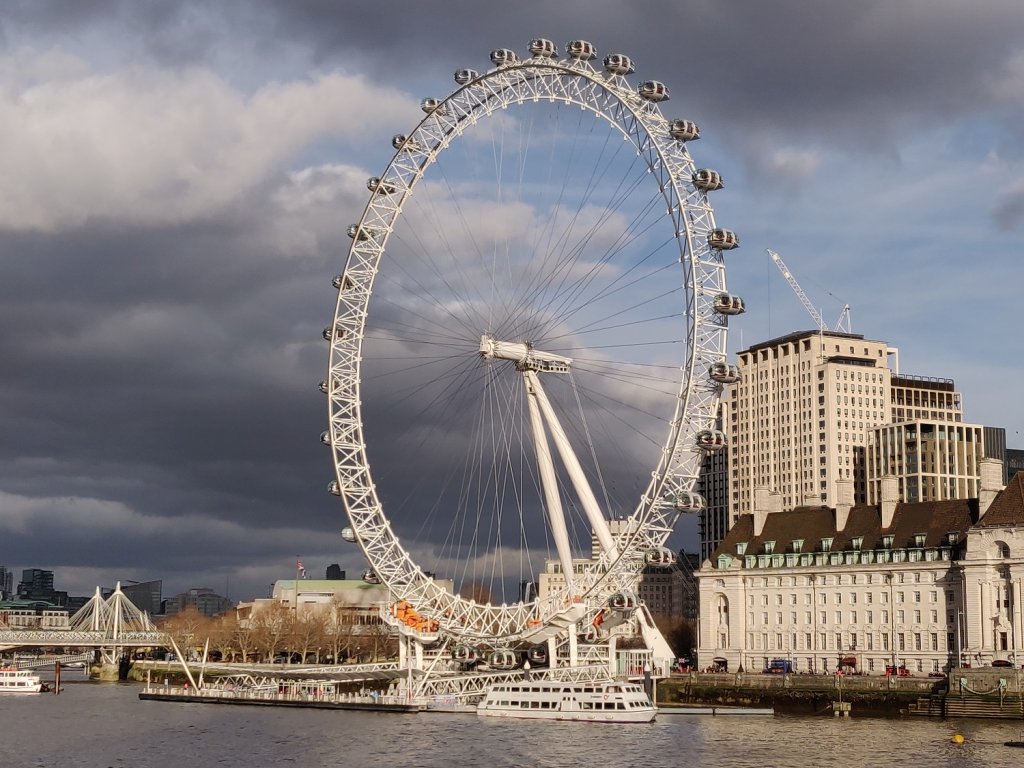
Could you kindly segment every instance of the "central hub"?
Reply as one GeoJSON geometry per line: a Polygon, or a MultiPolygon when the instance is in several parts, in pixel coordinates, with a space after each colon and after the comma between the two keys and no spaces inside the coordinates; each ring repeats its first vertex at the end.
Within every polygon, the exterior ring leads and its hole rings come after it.
{"type": "Polygon", "coordinates": [[[479,350],[480,356],[488,360],[499,359],[512,361],[520,372],[528,370],[549,373],[568,373],[572,362],[571,358],[535,349],[529,342],[517,342],[499,341],[491,334],[482,334],[479,350]]]}

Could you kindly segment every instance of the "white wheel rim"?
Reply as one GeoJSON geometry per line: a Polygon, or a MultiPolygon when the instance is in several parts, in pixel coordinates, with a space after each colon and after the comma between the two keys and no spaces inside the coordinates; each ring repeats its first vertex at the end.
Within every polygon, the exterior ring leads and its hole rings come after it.
{"type": "Polygon", "coordinates": [[[656,105],[637,96],[624,77],[598,72],[588,61],[537,58],[494,69],[455,91],[418,124],[380,177],[392,194],[372,194],[357,228],[367,239],[353,238],[337,302],[331,342],[328,387],[331,444],[339,492],[362,550],[373,569],[397,600],[407,601],[423,615],[438,621],[444,634],[470,643],[513,643],[538,624],[549,621],[573,596],[556,592],[541,603],[490,604],[464,599],[426,576],[399,541],[385,513],[372,478],[364,434],[361,382],[362,356],[370,298],[391,234],[424,174],[465,130],[505,107],[550,100],[592,112],[634,144],[666,202],[667,218],[674,230],[682,276],[685,326],[679,333],[687,351],[661,457],[618,542],[619,558],[603,557],[580,573],[576,587],[592,613],[598,611],[611,593],[634,589],[647,552],[664,544],[679,515],[673,499],[694,487],[703,454],[694,446],[696,433],[713,426],[722,386],[708,377],[709,366],[725,361],[727,322],[711,307],[715,296],[727,292],[722,252],[709,247],[706,236],[717,226],[705,192],[695,188],[690,178],[696,169],[684,144],[670,137],[668,122],[656,105]]]}

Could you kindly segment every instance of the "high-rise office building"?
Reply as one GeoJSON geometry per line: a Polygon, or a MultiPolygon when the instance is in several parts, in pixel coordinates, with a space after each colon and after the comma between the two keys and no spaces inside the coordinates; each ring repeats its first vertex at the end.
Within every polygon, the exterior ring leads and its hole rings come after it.
{"type": "Polygon", "coordinates": [[[0,599],[9,599],[13,593],[13,572],[6,566],[0,566],[0,599]]]}
{"type": "MultiPolygon", "coordinates": [[[[724,429],[729,438],[729,496],[728,527],[742,514],[752,513],[755,487],[780,492],[783,508],[840,504],[838,482],[851,481],[857,504],[868,500],[866,451],[870,431],[878,425],[920,419],[946,423],[962,422],[962,402],[952,380],[899,374],[891,369],[898,367],[898,351],[883,341],[865,339],[862,335],[829,331],[803,331],[769,340],[739,352],[736,359],[742,380],[726,389],[724,429]]],[[[712,550],[717,535],[702,543],[702,555],[712,550]]]]}

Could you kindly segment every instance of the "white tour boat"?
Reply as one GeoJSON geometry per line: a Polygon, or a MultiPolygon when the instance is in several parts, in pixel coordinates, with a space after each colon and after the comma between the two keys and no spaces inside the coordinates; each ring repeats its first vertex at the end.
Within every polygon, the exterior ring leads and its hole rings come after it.
{"type": "Polygon", "coordinates": [[[608,722],[651,722],[657,714],[657,709],[642,687],[636,684],[609,681],[601,682],[573,683],[545,680],[494,684],[477,707],[477,715],[493,717],[608,722]]]}
{"type": "Polygon", "coordinates": [[[0,670],[0,693],[19,693],[23,694],[38,693],[42,690],[43,686],[39,676],[34,674],[29,670],[21,670],[3,666],[0,670]]]}

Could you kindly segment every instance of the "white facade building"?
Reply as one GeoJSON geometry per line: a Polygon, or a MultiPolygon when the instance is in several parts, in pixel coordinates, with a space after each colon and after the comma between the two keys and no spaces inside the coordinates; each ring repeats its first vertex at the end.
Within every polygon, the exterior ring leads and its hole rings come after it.
{"type": "Polygon", "coordinates": [[[850,484],[840,483],[841,502],[833,508],[821,506],[783,510],[780,496],[759,488],[754,513],[742,516],[714,555],[699,571],[700,591],[699,664],[706,666],[717,657],[731,669],[761,670],[774,658],[789,658],[798,672],[832,671],[841,663],[869,674],[884,674],[887,667],[905,666],[912,675],[943,671],[958,658],[976,665],[1003,658],[1018,664],[1017,654],[1024,653],[1024,628],[1021,624],[1021,580],[1024,576],[1024,475],[1015,476],[1006,490],[997,493],[1001,479],[1000,463],[986,460],[982,465],[983,489],[978,499],[899,503],[895,478],[885,478],[879,505],[853,505],[850,484]]]}

